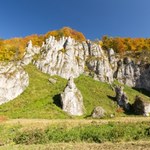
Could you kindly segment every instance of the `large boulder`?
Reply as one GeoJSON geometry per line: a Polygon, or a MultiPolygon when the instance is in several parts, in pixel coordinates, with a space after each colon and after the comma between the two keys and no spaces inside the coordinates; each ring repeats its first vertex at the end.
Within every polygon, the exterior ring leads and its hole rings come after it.
{"type": "Polygon", "coordinates": [[[29,83],[29,79],[28,75],[21,66],[13,63],[1,63],[0,66],[0,104],[1,104],[5,103],[15,98],[19,95],[25,90],[29,83]]]}
{"type": "Polygon", "coordinates": [[[136,87],[139,88],[146,89],[144,90],[150,91],[150,64],[146,64],[144,65],[140,68],[141,74],[138,80],[137,79],[136,87]]]}
{"type": "Polygon", "coordinates": [[[83,98],[80,92],[77,88],[74,82],[73,78],[70,78],[66,87],[64,91],[61,95],[62,108],[63,110],[64,111],[71,115],[80,116],[84,114],[84,109],[85,111],[83,103],[83,98]]]}
{"type": "Polygon", "coordinates": [[[125,92],[123,91],[123,87],[121,86],[116,86],[115,88],[116,96],[116,100],[119,106],[124,108],[125,110],[129,110],[130,109],[130,105],[129,104],[128,99],[125,92]]]}
{"type": "Polygon", "coordinates": [[[150,110],[150,102],[145,101],[144,99],[138,96],[136,96],[135,101],[132,106],[133,106],[134,113],[138,115],[140,115],[149,116],[150,110]]]}
{"type": "Polygon", "coordinates": [[[92,113],[92,117],[95,118],[101,118],[105,116],[105,110],[100,106],[96,106],[98,107],[95,107],[92,113]]]}

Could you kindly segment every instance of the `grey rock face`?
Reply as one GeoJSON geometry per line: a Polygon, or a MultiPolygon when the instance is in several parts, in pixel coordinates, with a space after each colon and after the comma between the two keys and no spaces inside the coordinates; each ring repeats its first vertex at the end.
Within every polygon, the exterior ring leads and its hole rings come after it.
{"type": "Polygon", "coordinates": [[[118,61],[116,57],[116,55],[113,49],[112,48],[108,50],[108,54],[109,64],[110,62],[112,69],[113,67],[114,72],[117,68],[117,61],[118,61]]]}
{"type": "Polygon", "coordinates": [[[125,92],[123,91],[123,87],[119,86],[116,86],[115,89],[116,95],[116,99],[119,106],[124,108],[125,110],[129,110],[129,104],[128,99],[125,92]]]}
{"type": "Polygon", "coordinates": [[[40,50],[40,48],[38,47],[34,47],[32,46],[32,42],[31,39],[28,43],[28,46],[26,47],[26,51],[23,58],[21,62],[21,65],[27,65],[32,62],[33,57],[35,54],[39,54],[40,50]]]}
{"type": "Polygon", "coordinates": [[[124,58],[124,60],[120,60],[118,61],[117,70],[115,73],[115,77],[119,80],[118,81],[129,86],[134,87],[136,86],[136,83],[138,79],[140,76],[140,68],[132,61],[128,58],[124,58]]]}
{"type": "Polygon", "coordinates": [[[105,116],[105,111],[102,107],[98,106],[93,110],[92,117],[95,118],[101,118],[105,116]]]}
{"type": "Polygon", "coordinates": [[[63,37],[58,41],[53,37],[51,36],[50,38],[46,40],[46,43],[42,46],[41,51],[41,56],[35,63],[36,66],[43,72],[47,73],[51,75],[58,75],[62,77],[68,79],[71,75],[74,79],[85,72],[85,67],[87,67],[89,71],[92,71],[98,79],[98,80],[112,82],[113,80],[113,75],[112,70],[109,64],[108,58],[104,53],[100,46],[100,45],[94,43],[89,41],[80,43],[69,37],[67,38],[63,37]]]}
{"type": "Polygon", "coordinates": [[[90,42],[89,44],[88,42],[89,49],[89,53],[87,61],[86,59],[86,64],[89,70],[95,73],[94,78],[103,82],[107,82],[111,83],[113,80],[113,71],[109,63],[108,57],[106,55],[100,46],[101,45],[98,45],[94,43],[90,42]]]}
{"type": "Polygon", "coordinates": [[[41,70],[42,72],[47,73],[51,75],[57,75],[67,79],[71,77],[75,78],[84,73],[92,76],[96,80],[104,82],[113,83],[114,78],[123,84],[133,87],[143,88],[150,91],[150,81],[149,68],[144,69],[134,62],[129,58],[122,59],[115,53],[113,49],[109,49],[106,53],[101,47],[101,46],[94,42],[88,40],[83,42],[78,42],[73,39],[69,37],[64,37],[59,40],[56,40],[55,37],[50,36],[42,46],[41,48],[33,47],[31,40],[28,44],[28,46],[26,49],[26,53],[22,61],[22,65],[27,65],[33,60],[35,55],[39,55],[36,60],[33,61],[37,68],[41,70]]]}
{"type": "Polygon", "coordinates": [[[137,96],[136,95],[135,101],[133,105],[133,109],[136,114],[140,115],[149,116],[150,110],[150,103],[144,101],[141,97],[137,96]]]}
{"type": "Polygon", "coordinates": [[[15,98],[19,95],[25,90],[29,83],[29,79],[28,75],[21,66],[16,65],[12,63],[7,63],[9,64],[3,63],[1,63],[0,66],[0,104],[5,103],[15,98]]]}
{"type": "Polygon", "coordinates": [[[83,98],[80,92],[77,88],[73,80],[73,78],[70,78],[66,87],[64,91],[61,95],[61,99],[63,111],[64,111],[71,115],[80,116],[84,114],[84,109],[83,98]]]}
{"type": "Polygon", "coordinates": [[[140,77],[137,81],[136,86],[138,88],[143,88],[149,91],[150,91],[150,64],[147,64],[145,65],[140,69],[141,73],[140,77]]]}
{"type": "Polygon", "coordinates": [[[64,78],[69,79],[70,76],[75,77],[73,78],[77,77],[84,72],[84,55],[82,47],[82,44],[77,44],[74,39],[70,38],[61,38],[58,42],[54,37],[50,37],[50,38],[46,40],[46,44],[42,46],[41,53],[42,53],[40,58],[35,63],[35,64],[42,72],[47,73],[51,75],[58,75],[64,78]],[[79,52],[80,50],[80,54],[79,52]]]}

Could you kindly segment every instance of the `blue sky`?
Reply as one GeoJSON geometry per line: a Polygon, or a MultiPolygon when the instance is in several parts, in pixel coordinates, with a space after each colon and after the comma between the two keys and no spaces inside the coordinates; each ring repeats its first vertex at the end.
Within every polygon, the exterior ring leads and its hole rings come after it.
{"type": "Polygon", "coordinates": [[[100,39],[104,35],[126,37],[150,37],[150,0],[0,0],[0,38],[22,37],[33,34],[44,34],[51,30],[59,29],[65,26],[68,26],[79,31],[83,32],[85,36],[89,39],[100,39]]]}

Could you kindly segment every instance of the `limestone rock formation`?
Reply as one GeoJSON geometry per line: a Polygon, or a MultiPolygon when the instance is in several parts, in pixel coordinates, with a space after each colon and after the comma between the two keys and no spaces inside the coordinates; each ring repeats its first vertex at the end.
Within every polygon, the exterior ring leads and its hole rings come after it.
{"type": "Polygon", "coordinates": [[[133,107],[134,113],[140,115],[149,116],[150,110],[150,102],[145,102],[141,97],[137,96],[136,95],[135,102],[133,103],[133,107]]]}
{"type": "Polygon", "coordinates": [[[91,75],[94,79],[104,82],[113,83],[114,78],[123,84],[125,84],[132,87],[143,88],[150,91],[150,77],[149,73],[150,67],[144,67],[136,63],[128,57],[122,59],[119,55],[115,53],[113,49],[109,49],[108,51],[104,51],[98,43],[89,40],[81,42],[76,41],[72,38],[68,37],[63,37],[58,40],[56,40],[54,36],[50,36],[42,46],[43,47],[39,48],[32,46],[32,42],[30,41],[26,49],[26,53],[21,64],[26,65],[28,64],[33,60],[33,62],[36,66],[39,69],[43,72],[52,75],[57,75],[67,79],[69,79],[71,75],[74,79],[84,73],[87,75],[91,75]],[[35,55],[38,55],[35,60],[35,55]]]}
{"type": "Polygon", "coordinates": [[[35,64],[42,72],[47,73],[51,75],[58,75],[64,78],[69,79],[70,76],[75,77],[77,77],[84,72],[84,55],[81,44],[78,45],[76,41],[73,39],[69,37],[70,38],[62,38],[58,41],[53,37],[49,37],[51,38],[47,39],[45,45],[44,44],[41,50],[41,56],[35,63],[35,64]],[[80,50],[80,54],[79,52],[80,50]]]}
{"type": "Polygon", "coordinates": [[[124,108],[125,110],[129,110],[130,109],[128,99],[125,92],[123,91],[123,87],[119,86],[116,86],[115,89],[116,95],[116,99],[119,106],[124,108]]]}
{"type": "Polygon", "coordinates": [[[86,60],[86,64],[89,70],[95,73],[95,79],[99,80],[103,82],[107,82],[111,83],[113,80],[113,72],[111,66],[110,66],[108,58],[100,46],[101,45],[98,45],[94,43],[91,42],[87,45],[89,45],[89,51],[90,49],[89,53],[90,52],[88,56],[88,59],[86,60]]]}
{"type": "Polygon", "coordinates": [[[124,60],[119,60],[117,65],[117,69],[115,73],[115,77],[116,77],[118,81],[129,86],[134,87],[136,86],[136,83],[138,79],[140,76],[140,69],[131,59],[126,57],[127,58],[122,59],[124,60]]]}
{"type": "Polygon", "coordinates": [[[32,46],[32,41],[30,40],[27,45],[25,53],[23,58],[21,62],[22,65],[29,65],[27,64],[31,63],[32,60],[34,55],[37,54],[39,54],[40,50],[40,49],[41,48],[32,46]]]}
{"type": "Polygon", "coordinates": [[[141,74],[138,80],[137,79],[136,87],[139,88],[143,88],[147,90],[148,91],[150,91],[150,64],[145,64],[147,65],[142,66],[140,70],[141,73],[139,74],[141,74]]]}
{"type": "Polygon", "coordinates": [[[80,116],[84,114],[84,109],[83,98],[80,92],[77,88],[74,82],[72,76],[68,81],[68,83],[64,91],[61,95],[61,99],[63,111],[64,111],[71,115],[80,116]]]}
{"type": "Polygon", "coordinates": [[[57,75],[67,79],[71,76],[75,78],[83,74],[90,75],[96,80],[104,82],[113,83],[114,78],[123,84],[125,84],[132,87],[143,88],[150,91],[150,77],[149,73],[150,67],[141,67],[139,63],[136,63],[128,57],[122,59],[118,54],[117,55],[111,47],[108,51],[104,51],[98,43],[89,40],[81,42],[79,42],[69,37],[63,37],[58,40],[54,37],[50,36],[40,48],[32,45],[32,41],[29,41],[24,57],[20,65],[26,65],[32,62],[43,72],[52,75],[57,75]]]}
{"type": "Polygon", "coordinates": [[[105,110],[100,106],[96,106],[98,107],[95,107],[92,113],[92,117],[95,118],[101,118],[105,116],[105,110]]]}
{"type": "MultiPolygon", "coordinates": [[[[142,63],[136,63],[128,57],[122,58],[111,49],[107,51],[102,49],[99,43],[93,42],[89,40],[81,42],[77,41],[72,38],[68,37],[63,37],[58,40],[57,41],[55,37],[51,36],[43,43],[42,47],[37,47],[32,45],[32,41],[29,41],[23,59],[15,65],[11,63],[5,64],[0,64],[0,93],[2,103],[14,98],[22,92],[28,84],[28,76],[23,69],[22,66],[28,65],[29,63],[33,62],[34,65],[43,72],[52,75],[57,75],[67,79],[71,77],[75,78],[83,74],[90,75],[96,80],[104,82],[112,83],[116,78],[120,82],[129,86],[138,88],[142,88],[150,91],[150,66],[148,63],[143,65],[142,63]]],[[[128,110],[128,101],[126,95],[121,88],[116,88],[116,96],[118,104],[128,110]]],[[[56,81],[52,79],[48,79],[53,85],[56,81]]]]}
{"type": "Polygon", "coordinates": [[[43,72],[52,75],[58,75],[62,77],[67,79],[71,76],[75,78],[84,73],[93,76],[94,79],[104,82],[112,83],[115,77],[119,82],[127,85],[132,87],[143,88],[150,91],[150,82],[149,67],[144,68],[137,64],[128,57],[122,59],[115,53],[113,49],[108,49],[107,53],[102,50],[101,46],[98,44],[89,40],[81,42],[76,41],[69,37],[63,37],[59,39],[61,40],[56,40],[54,36],[50,36],[42,46],[41,48],[33,47],[31,41],[29,41],[28,46],[24,57],[22,61],[22,65],[26,65],[30,63],[34,59],[35,55],[39,56],[34,60],[34,64],[43,72]]]}
{"type": "Polygon", "coordinates": [[[29,83],[29,79],[28,75],[24,70],[22,67],[17,64],[11,63],[1,63],[0,66],[0,104],[5,103],[15,98],[19,95],[25,90],[29,83]]]}
{"type": "Polygon", "coordinates": [[[100,46],[98,44],[88,41],[80,43],[69,37],[65,37],[61,38],[58,42],[54,37],[51,36],[51,37],[47,39],[45,44],[42,47],[40,51],[41,51],[41,57],[37,60],[36,60],[35,64],[42,72],[47,73],[51,75],[58,75],[62,77],[67,79],[71,76],[75,78],[84,73],[85,72],[85,68],[88,68],[89,72],[94,72],[94,73],[100,81],[105,81],[112,82],[113,80],[113,75],[111,67],[109,66],[109,62],[107,57],[104,53],[100,46]]]}

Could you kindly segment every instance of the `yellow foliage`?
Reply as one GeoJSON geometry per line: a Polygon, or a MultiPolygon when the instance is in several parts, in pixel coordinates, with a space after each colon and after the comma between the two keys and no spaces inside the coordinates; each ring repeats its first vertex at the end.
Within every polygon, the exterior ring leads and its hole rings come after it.
{"type": "Polygon", "coordinates": [[[135,51],[150,50],[150,39],[138,38],[124,38],[116,37],[114,38],[106,36],[103,36],[102,40],[103,44],[102,47],[105,49],[113,48],[116,52],[122,53],[126,51],[135,51]]]}
{"type": "Polygon", "coordinates": [[[60,39],[62,36],[69,37],[69,36],[73,38],[78,41],[85,41],[86,39],[84,35],[82,33],[72,29],[68,27],[65,27],[59,30],[57,30],[51,31],[45,34],[45,38],[48,38],[49,36],[53,36],[57,39],[60,39]]]}
{"type": "Polygon", "coordinates": [[[55,36],[57,40],[63,36],[69,37],[69,36],[75,39],[75,40],[82,41],[86,40],[84,36],[81,32],[79,32],[67,27],[65,27],[59,30],[51,31],[47,33],[44,35],[39,35],[35,34],[28,36],[27,36],[23,38],[15,38],[4,40],[0,39],[0,61],[7,60],[18,60],[22,58],[24,54],[26,46],[30,39],[31,41],[32,39],[32,44],[35,46],[41,46],[43,42],[47,38],[51,35],[51,36],[55,36]]]}

